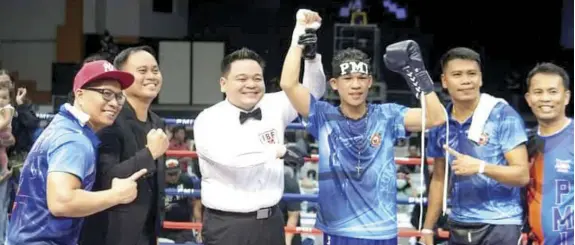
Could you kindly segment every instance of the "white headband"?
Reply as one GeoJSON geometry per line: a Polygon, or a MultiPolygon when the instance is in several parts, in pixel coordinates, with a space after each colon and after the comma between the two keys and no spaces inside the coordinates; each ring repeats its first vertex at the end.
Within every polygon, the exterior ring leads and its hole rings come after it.
{"type": "Polygon", "coordinates": [[[369,70],[369,66],[367,63],[360,61],[348,61],[341,63],[337,68],[334,75],[338,76],[342,76],[354,73],[370,74],[369,70]]]}

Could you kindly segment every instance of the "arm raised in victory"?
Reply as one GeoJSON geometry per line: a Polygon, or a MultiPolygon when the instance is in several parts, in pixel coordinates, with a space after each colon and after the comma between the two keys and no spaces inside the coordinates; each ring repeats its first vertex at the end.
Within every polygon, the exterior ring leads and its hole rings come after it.
{"type": "MultiPolygon", "coordinates": [[[[433,90],[433,82],[425,68],[419,47],[415,41],[407,40],[389,45],[386,49],[386,53],[384,56],[384,62],[389,69],[401,75],[406,81],[412,91],[419,100],[423,94],[425,106],[425,128],[430,128],[441,125],[446,122],[445,109],[441,103],[437,95],[433,90]]],[[[421,125],[423,120],[421,108],[410,108],[406,113],[404,121],[407,130],[413,132],[421,131],[421,125]]]]}
{"type": "MultiPolygon", "coordinates": [[[[301,9],[296,15],[297,22],[292,37],[292,43],[285,58],[282,71],[280,83],[281,88],[285,92],[291,103],[298,113],[304,117],[307,117],[309,113],[310,99],[310,89],[307,88],[299,83],[299,78],[302,54],[305,46],[299,42],[302,35],[311,37],[308,39],[313,40],[313,35],[307,35],[305,31],[306,26],[313,27],[313,23],[317,23],[316,26],[319,26],[319,22],[321,20],[318,14],[312,11],[301,9]]],[[[310,82],[315,83],[319,82],[314,79],[322,79],[323,84],[318,86],[323,86],[323,90],[325,91],[325,75],[323,75],[323,67],[319,70],[313,66],[321,65],[321,60],[316,60],[312,61],[306,61],[310,72],[307,76],[304,73],[304,82],[306,82],[306,77],[310,77],[310,82]],[[322,74],[324,78],[319,78],[319,72],[322,74]],[[317,77],[313,75],[315,73],[317,77]]],[[[318,98],[318,94],[314,93],[314,97],[318,98]]],[[[323,94],[323,92],[319,96],[320,98],[323,94]]]]}

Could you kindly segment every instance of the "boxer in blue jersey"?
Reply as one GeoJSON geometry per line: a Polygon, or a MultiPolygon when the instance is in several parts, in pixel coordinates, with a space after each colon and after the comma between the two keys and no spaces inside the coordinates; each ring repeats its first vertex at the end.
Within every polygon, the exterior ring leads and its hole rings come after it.
{"type": "Polygon", "coordinates": [[[135,81],[131,74],[118,71],[108,61],[94,61],[83,65],[74,80],[73,89],[75,93],[74,105],[64,104],[58,113],[36,141],[32,147],[22,169],[19,185],[7,233],[6,245],[76,245],[84,217],[116,205],[131,202],[137,195],[136,180],[147,171],[143,170],[126,179],[117,179],[110,190],[98,192],[90,192],[95,178],[95,163],[98,141],[95,132],[113,123],[124,101],[122,90],[130,86],[135,81]]]}
{"type": "Polygon", "coordinates": [[[542,245],[552,244],[557,245],[574,245],[574,214],[573,210],[574,194],[574,125],[573,120],[565,115],[565,110],[569,103],[571,94],[569,89],[570,81],[567,73],[563,68],[551,63],[543,63],[534,67],[527,76],[527,86],[528,90],[525,96],[526,100],[538,122],[538,126],[533,138],[528,141],[531,164],[531,181],[528,187],[527,199],[529,210],[528,217],[531,234],[530,238],[537,244],[542,245]]]}
{"type": "Polygon", "coordinates": [[[448,184],[444,177],[447,165],[451,174],[451,191],[450,195],[451,211],[448,222],[450,226],[450,245],[475,244],[488,245],[517,244],[520,238],[523,219],[523,212],[521,200],[521,188],[529,182],[527,152],[525,145],[527,139],[523,121],[519,114],[503,100],[479,92],[482,82],[480,55],[469,48],[454,48],[445,53],[441,60],[442,70],[442,85],[448,92],[453,102],[447,106],[449,118],[445,125],[432,129],[429,134],[427,150],[428,156],[434,158],[434,170],[429,190],[428,205],[421,243],[432,245],[434,227],[447,200],[443,193],[448,184]],[[447,164],[445,150],[449,151],[447,164]]]}
{"type": "MultiPolygon", "coordinates": [[[[309,91],[298,82],[302,47],[295,46],[290,48],[286,57],[281,76],[281,86],[296,109],[306,121],[307,129],[319,142],[319,210],[316,227],[324,232],[324,244],[337,245],[352,245],[356,244],[375,245],[396,245],[398,232],[396,214],[396,167],[394,159],[394,144],[397,139],[403,137],[406,131],[421,131],[422,117],[421,109],[409,108],[396,104],[367,104],[366,99],[372,80],[368,56],[357,49],[348,49],[340,51],[333,57],[333,75],[330,81],[332,88],[338,91],[340,98],[340,107],[317,100],[310,95],[309,91]]],[[[411,40],[388,46],[384,60],[388,68],[401,74],[418,97],[424,97],[427,104],[427,128],[444,124],[444,109],[437,96],[432,90],[432,82],[423,65],[417,44],[411,40]]]]}

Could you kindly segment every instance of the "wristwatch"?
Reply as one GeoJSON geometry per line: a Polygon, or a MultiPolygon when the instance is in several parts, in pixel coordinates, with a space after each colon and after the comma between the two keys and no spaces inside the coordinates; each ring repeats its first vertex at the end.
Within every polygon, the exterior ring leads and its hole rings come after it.
{"type": "Polygon", "coordinates": [[[483,174],[485,169],[486,162],[485,161],[481,161],[481,163],[479,165],[478,173],[481,174],[483,174]]]}
{"type": "Polygon", "coordinates": [[[421,233],[425,235],[435,234],[433,233],[435,232],[431,229],[425,229],[425,228],[421,230],[421,233]]]}

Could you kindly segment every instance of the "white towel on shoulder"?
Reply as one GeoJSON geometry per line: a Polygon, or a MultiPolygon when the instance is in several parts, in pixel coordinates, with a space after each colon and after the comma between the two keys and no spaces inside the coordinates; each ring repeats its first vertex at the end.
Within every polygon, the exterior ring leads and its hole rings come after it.
{"type": "Polygon", "coordinates": [[[474,112],[472,118],[472,122],[470,128],[468,132],[468,139],[469,139],[477,143],[479,143],[482,132],[486,122],[492,110],[497,104],[501,102],[507,104],[507,102],[503,99],[495,97],[485,93],[482,93],[477,107],[474,112]]]}

